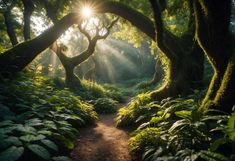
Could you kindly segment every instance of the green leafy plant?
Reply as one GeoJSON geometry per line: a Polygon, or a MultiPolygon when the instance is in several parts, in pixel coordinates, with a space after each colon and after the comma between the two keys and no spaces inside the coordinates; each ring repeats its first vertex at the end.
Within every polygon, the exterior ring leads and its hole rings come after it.
{"type": "Polygon", "coordinates": [[[100,98],[92,102],[94,106],[95,111],[98,113],[103,113],[107,114],[108,113],[112,113],[116,112],[117,106],[117,101],[115,101],[109,98],[100,98]]]}
{"type": "Polygon", "coordinates": [[[97,115],[92,105],[83,101],[75,94],[66,89],[62,89],[58,90],[51,79],[37,75],[32,76],[29,72],[28,74],[21,74],[16,80],[1,80],[0,88],[1,92],[0,97],[0,137],[1,141],[0,146],[0,160],[8,161],[35,160],[41,161],[42,160],[69,161],[72,160],[65,156],[58,156],[61,154],[68,155],[69,150],[73,149],[74,146],[73,141],[78,133],[77,127],[83,126],[86,124],[91,124],[97,119],[97,115]]]}

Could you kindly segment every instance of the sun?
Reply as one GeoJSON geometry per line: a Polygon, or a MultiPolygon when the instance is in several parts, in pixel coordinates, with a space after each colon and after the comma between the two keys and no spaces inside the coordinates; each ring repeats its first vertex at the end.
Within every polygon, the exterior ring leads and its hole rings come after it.
{"type": "Polygon", "coordinates": [[[82,15],[86,18],[91,17],[93,13],[93,12],[92,8],[88,6],[84,6],[82,9],[82,15]]]}

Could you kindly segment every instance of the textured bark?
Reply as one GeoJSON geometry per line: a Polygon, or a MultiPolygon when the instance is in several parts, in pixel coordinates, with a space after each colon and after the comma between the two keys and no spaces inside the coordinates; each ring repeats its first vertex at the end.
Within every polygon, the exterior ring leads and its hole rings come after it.
{"type": "Polygon", "coordinates": [[[164,5],[165,0],[161,1],[161,7],[158,5],[156,0],[150,0],[153,7],[155,22],[155,28],[153,22],[143,15],[135,11],[131,8],[124,5],[120,3],[114,2],[104,2],[99,6],[100,12],[108,12],[116,14],[128,20],[135,26],[147,35],[157,42],[157,45],[166,56],[169,60],[169,65],[168,82],[163,86],[159,89],[155,91],[151,94],[154,99],[160,99],[165,97],[169,97],[178,95],[190,90],[192,88],[200,86],[196,83],[201,83],[200,79],[202,78],[203,70],[203,54],[201,50],[197,50],[199,52],[195,55],[191,55],[198,49],[198,43],[195,49],[191,50],[189,54],[185,54],[189,51],[184,51],[187,47],[189,42],[191,42],[191,46],[194,47],[195,42],[193,42],[193,35],[192,35],[185,39],[187,43],[182,42],[182,40],[176,37],[165,29],[161,17],[161,13],[167,5],[164,5]],[[182,61],[186,62],[184,61],[189,60],[192,62],[186,64],[190,65],[188,66],[182,65],[182,61]],[[191,86],[182,86],[182,81],[183,80],[185,85],[188,84],[191,86]],[[197,72],[193,77],[191,72],[197,72]],[[185,72],[185,69],[190,72],[185,72]],[[183,78],[188,78],[184,80],[183,78]],[[183,72],[181,73],[177,71],[183,72]],[[178,73],[178,75],[175,74],[178,73]]]}
{"type": "Polygon", "coordinates": [[[3,17],[4,15],[4,19],[5,25],[7,29],[7,33],[13,46],[16,46],[14,45],[18,44],[18,42],[14,29],[11,17],[11,11],[9,8],[5,13],[4,11],[3,17]]]}
{"type": "Polygon", "coordinates": [[[155,70],[153,78],[149,83],[149,85],[154,85],[158,83],[159,83],[159,81],[163,79],[164,72],[162,68],[160,67],[162,66],[160,60],[157,60],[155,66],[155,70]]]}
{"type": "Polygon", "coordinates": [[[21,43],[9,50],[0,55],[0,72],[3,73],[14,74],[22,70],[40,53],[54,43],[60,35],[72,25],[75,23],[79,23],[79,18],[78,20],[77,14],[72,13],[70,14],[69,14],[63,18],[57,23],[52,27],[37,37],[28,41],[21,43]]]}
{"type": "Polygon", "coordinates": [[[62,64],[65,70],[66,74],[66,84],[70,87],[72,87],[78,89],[81,87],[81,82],[79,78],[74,72],[75,67],[87,60],[90,56],[94,53],[97,42],[100,39],[95,38],[90,41],[88,46],[86,50],[80,54],[74,57],[68,57],[64,54],[63,50],[59,47],[58,48],[60,49],[53,49],[61,61],[62,64]]]}
{"type": "Polygon", "coordinates": [[[231,0],[226,0],[222,1],[218,0],[200,0],[198,1],[194,0],[194,8],[196,15],[196,38],[204,52],[207,56],[214,70],[214,74],[212,79],[208,90],[200,109],[206,112],[208,108],[217,108],[223,111],[228,112],[232,112],[232,107],[235,103],[235,98],[234,100],[235,93],[235,89],[234,54],[234,49],[231,47],[234,42],[229,32],[230,19],[231,11],[231,0]]]}
{"type": "Polygon", "coordinates": [[[168,59],[168,71],[166,74],[166,81],[164,85],[151,93],[151,97],[154,99],[160,100],[167,97],[176,97],[179,95],[190,93],[192,89],[197,88],[201,85],[202,78],[203,72],[203,53],[197,43],[193,41],[192,27],[188,31],[183,37],[179,38],[175,36],[165,29],[162,20],[162,13],[164,8],[160,7],[159,3],[155,0],[150,0],[153,8],[154,14],[156,33],[156,41],[158,46],[163,53],[168,59]]]}
{"type": "Polygon", "coordinates": [[[34,5],[32,0],[22,0],[24,7],[23,18],[24,16],[24,26],[23,31],[24,39],[26,40],[30,39],[30,31],[31,33],[30,26],[30,22],[31,16],[34,10],[34,5]]]}

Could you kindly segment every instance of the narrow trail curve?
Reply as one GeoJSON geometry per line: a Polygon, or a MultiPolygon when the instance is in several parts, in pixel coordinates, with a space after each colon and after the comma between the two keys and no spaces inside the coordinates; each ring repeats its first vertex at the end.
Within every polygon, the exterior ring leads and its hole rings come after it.
{"type": "MultiPolygon", "coordinates": [[[[131,161],[131,157],[129,154],[128,144],[129,134],[127,131],[124,131],[115,127],[115,120],[116,114],[108,114],[106,115],[100,115],[99,118],[100,118],[96,125],[88,127],[82,128],[78,131],[80,131],[80,136],[76,141],[76,146],[72,153],[72,157],[74,161],[131,161]]],[[[122,104],[118,106],[121,107],[125,105],[126,104],[122,104]]],[[[128,103],[129,101],[131,99],[128,99],[128,103]]]]}

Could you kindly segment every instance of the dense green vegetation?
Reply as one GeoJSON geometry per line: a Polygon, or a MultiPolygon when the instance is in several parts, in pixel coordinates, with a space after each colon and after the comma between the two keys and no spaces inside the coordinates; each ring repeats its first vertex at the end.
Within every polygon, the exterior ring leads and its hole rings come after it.
{"type": "Polygon", "coordinates": [[[234,136],[235,132],[234,121],[234,113],[230,115],[218,110],[209,110],[205,115],[198,111],[199,102],[201,98],[199,93],[187,97],[179,98],[169,98],[165,99],[160,102],[156,101],[152,102],[147,94],[143,94],[139,95],[125,108],[120,109],[118,115],[117,120],[118,126],[126,127],[127,126],[133,126],[137,128],[133,133],[129,143],[133,155],[144,160],[188,160],[186,159],[195,160],[234,160],[234,136]]]}
{"type": "MultiPolygon", "coordinates": [[[[71,151],[75,149],[76,141],[84,127],[91,127],[99,122],[99,116],[112,116],[117,113],[115,120],[117,128],[131,131],[129,142],[130,153],[133,161],[235,161],[235,55],[234,48],[235,0],[118,0],[56,0],[0,0],[0,156],[0,161],[68,161],[72,160],[71,151]]],[[[107,122],[102,126],[112,126],[107,122]]],[[[102,139],[102,135],[96,139],[102,139]]]]}
{"type": "Polygon", "coordinates": [[[1,109],[0,114],[1,118],[0,123],[1,129],[0,133],[1,143],[1,151],[0,160],[32,160],[32,158],[39,160],[70,160],[64,156],[58,156],[62,154],[68,155],[69,150],[74,148],[73,142],[75,138],[79,133],[77,128],[94,123],[94,121],[98,119],[98,115],[95,111],[104,113],[111,112],[115,109],[116,102],[112,99],[106,97],[109,95],[115,96],[114,92],[110,91],[99,85],[86,82],[84,86],[86,92],[82,94],[83,98],[82,98],[67,88],[59,89],[55,84],[53,80],[47,77],[35,74],[28,73],[26,74],[20,74],[15,80],[2,79],[0,89],[1,89],[0,102],[1,109]],[[83,101],[88,98],[92,104],[83,101]],[[94,103],[89,99],[96,98],[94,103]],[[11,154],[15,152],[15,156],[11,154]]]}

